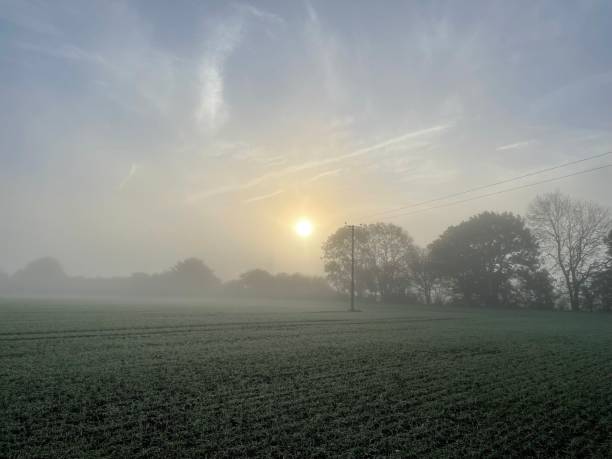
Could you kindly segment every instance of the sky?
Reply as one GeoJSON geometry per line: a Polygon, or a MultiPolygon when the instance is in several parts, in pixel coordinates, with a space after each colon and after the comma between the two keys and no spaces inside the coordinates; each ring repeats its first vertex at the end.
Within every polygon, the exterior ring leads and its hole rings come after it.
{"type": "MultiPolygon", "coordinates": [[[[384,221],[402,225],[420,245],[427,245],[449,226],[485,210],[523,212],[536,194],[557,190],[612,206],[612,168],[438,209],[379,215],[383,212],[612,150],[612,2],[603,1],[383,1],[111,1],[0,1],[0,269],[10,273],[41,255],[59,258],[69,274],[93,276],[125,275],[134,272],[160,272],[184,257],[199,256],[225,280],[251,268],[321,274],[320,245],[339,225],[384,221]],[[315,227],[311,238],[299,238],[291,228],[299,217],[308,217],[315,227]]],[[[495,191],[612,162],[610,155],[486,191],[495,191]]]]}

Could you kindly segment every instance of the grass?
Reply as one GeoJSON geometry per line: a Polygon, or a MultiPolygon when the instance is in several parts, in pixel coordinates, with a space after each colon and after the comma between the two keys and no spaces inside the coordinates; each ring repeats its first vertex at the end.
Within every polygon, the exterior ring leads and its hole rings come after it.
{"type": "Polygon", "coordinates": [[[119,305],[9,301],[0,301],[0,457],[240,457],[244,456],[303,457],[544,456],[612,457],[612,319],[611,315],[402,307],[360,307],[363,313],[343,313],[339,304],[277,303],[181,305],[119,305]]]}

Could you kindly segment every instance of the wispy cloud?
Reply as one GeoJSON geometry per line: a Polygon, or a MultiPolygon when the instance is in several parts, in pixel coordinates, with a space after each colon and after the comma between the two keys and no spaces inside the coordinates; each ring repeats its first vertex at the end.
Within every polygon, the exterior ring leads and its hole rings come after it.
{"type": "Polygon", "coordinates": [[[328,96],[333,100],[341,99],[345,95],[347,84],[342,78],[338,66],[342,50],[338,40],[329,32],[325,30],[317,12],[310,2],[306,2],[306,8],[308,16],[305,32],[311,47],[316,64],[321,72],[324,86],[328,96]]]}
{"type": "Polygon", "coordinates": [[[362,148],[350,153],[335,158],[331,158],[332,162],[366,154],[374,151],[383,149],[387,147],[393,146],[410,139],[437,133],[445,130],[449,128],[451,124],[445,124],[410,132],[404,134],[384,141],[371,146],[362,148]]]}
{"type": "Polygon", "coordinates": [[[533,142],[530,140],[526,140],[528,141],[523,141],[497,147],[495,151],[501,151],[506,150],[517,149],[525,147],[531,144],[533,142]]]}
{"type": "Polygon", "coordinates": [[[281,189],[280,189],[273,192],[266,194],[258,196],[252,197],[243,201],[244,204],[247,204],[271,198],[281,194],[285,191],[281,189]]]}
{"type": "Polygon", "coordinates": [[[216,196],[239,191],[249,189],[260,184],[269,179],[279,177],[283,175],[279,173],[268,173],[242,183],[238,184],[227,185],[191,194],[187,199],[187,203],[191,203],[216,196]]]}
{"type": "Polygon", "coordinates": [[[32,52],[60,59],[79,61],[83,61],[91,63],[108,65],[105,59],[99,54],[91,52],[72,44],[64,44],[56,46],[40,45],[29,43],[18,43],[16,46],[21,49],[32,52]]]}
{"type": "Polygon", "coordinates": [[[269,22],[279,24],[285,24],[285,20],[280,16],[261,9],[249,4],[235,4],[235,8],[240,11],[251,15],[256,18],[269,22]]]}
{"type": "Polygon", "coordinates": [[[118,188],[120,190],[122,190],[134,176],[137,171],[137,169],[140,167],[136,164],[134,162],[131,166],[129,171],[127,175],[121,182],[118,188]]]}
{"type": "MultiPolygon", "coordinates": [[[[243,190],[251,188],[271,179],[280,178],[298,172],[336,163],[368,154],[377,151],[396,146],[405,141],[420,137],[438,133],[443,131],[450,127],[449,123],[406,133],[386,140],[370,146],[358,149],[349,153],[329,158],[311,161],[287,167],[276,171],[272,171],[239,184],[224,186],[191,194],[187,199],[189,203],[219,195],[243,190]]],[[[424,145],[420,144],[416,147],[421,147],[424,145]]]]}
{"type": "MultiPolygon", "coordinates": [[[[14,46],[20,51],[65,61],[68,65],[81,66],[91,75],[96,76],[90,81],[96,85],[95,90],[131,114],[143,114],[150,116],[153,108],[159,115],[168,115],[175,104],[175,97],[178,93],[179,84],[179,59],[171,53],[156,48],[140,17],[127,4],[121,7],[121,21],[112,24],[114,33],[119,36],[130,30],[120,43],[112,40],[107,43],[88,39],[85,45],[71,36],[41,40],[34,36],[28,37],[27,41],[17,41],[14,46]]],[[[100,14],[112,14],[103,7],[100,14]]],[[[41,59],[41,64],[47,64],[41,59]]]]}
{"type": "Polygon", "coordinates": [[[429,185],[436,184],[441,184],[446,182],[458,174],[458,170],[448,168],[431,159],[428,159],[413,167],[400,172],[399,182],[403,184],[421,185],[424,182],[429,185]]]}
{"type": "Polygon", "coordinates": [[[287,162],[288,160],[287,156],[280,154],[282,155],[276,155],[264,157],[260,158],[258,161],[265,165],[267,167],[278,166],[283,164],[287,162]]]}
{"type": "Polygon", "coordinates": [[[199,103],[196,114],[196,119],[201,126],[208,130],[213,131],[219,128],[226,120],[228,115],[224,97],[224,68],[226,60],[236,48],[241,40],[243,26],[241,18],[233,18],[217,26],[212,36],[202,59],[199,75],[199,103]]]}
{"type": "Polygon", "coordinates": [[[322,172],[311,177],[303,182],[304,183],[310,183],[318,180],[325,177],[337,175],[343,170],[342,168],[338,168],[338,169],[331,170],[322,172]]]}
{"type": "Polygon", "coordinates": [[[225,100],[225,65],[227,60],[240,44],[244,35],[245,20],[250,17],[276,24],[284,24],[284,20],[279,16],[250,5],[238,4],[233,6],[235,13],[224,21],[219,21],[214,29],[202,58],[199,73],[199,102],[196,113],[196,118],[200,126],[209,131],[214,131],[220,128],[227,120],[230,112],[225,100]]]}

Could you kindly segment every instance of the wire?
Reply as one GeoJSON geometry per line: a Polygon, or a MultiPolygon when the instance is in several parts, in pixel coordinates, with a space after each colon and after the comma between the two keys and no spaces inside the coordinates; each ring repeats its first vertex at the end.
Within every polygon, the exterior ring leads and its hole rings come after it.
{"type": "Polygon", "coordinates": [[[518,190],[535,186],[560,180],[571,177],[588,173],[607,168],[612,167],[612,163],[600,166],[549,179],[530,183],[494,192],[484,194],[461,200],[443,204],[441,205],[429,207],[406,213],[401,213],[387,217],[388,218],[394,218],[402,216],[408,216],[431,210],[442,208],[471,201],[501,194],[518,190]]]}
{"type": "Polygon", "coordinates": [[[497,186],[503,184],[511,182],[558,169],[590,160],[607,156],[612,154],[612,150],[604,153],[592,156],[546,168],[534,171],[526,174],[481,186],[468,189],[460,192],[454,193],[431,199],[412,204],[405,205],[392,209],[380,211],[360,217],[362,219],[368,219],[372,217],[393,213],[398,211],[448,199],[464,195],[476,191],[497,186]]]}

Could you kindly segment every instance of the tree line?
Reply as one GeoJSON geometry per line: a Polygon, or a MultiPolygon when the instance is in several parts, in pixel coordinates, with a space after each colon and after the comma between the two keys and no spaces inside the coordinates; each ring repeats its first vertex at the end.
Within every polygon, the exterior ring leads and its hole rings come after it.
{"type": "MultiPolygon", "coordinates": [[[[612,311],[612,221],[609,209],[592,202],[583,201],[555,192],[536,197],[529,206],[526,218],[510,213],[483,212],[447,229],[435,240],[425,248],[418,247],[406,230],[394,224],[377,223],[355,227],[355,285],[358,298],[388,302],[450,303],[486,307],[504,307],[612,311]]],[[[340,293],[349,294],[351,269],[351,229],[342,226],[324,242],[322,255],[327,281],[340,293]]]]}
{"type": "MultiPolygon", "coordinates": [[[[427,247],[418,247],[405,229],[390,223],[375,223],[355,227],[355,281],[357,298],[392,303],[454,304],[473,306],[612,311],[612,220],[609,209],[555,192],[536,197],[530,205],[525,218],[511,213],[483,212],[447,229],[427,247]]],[[[222,282],[201,259],[189,258],[158,274],[135,273],[127,277],[94,278],[68,276],[58,261],[52,258],[35,260],[11,276],[0,272],[0,295],[179,297],[225,296],[239,297],[327,299],[348,295],[351,282],[351,229],[342,226],[326,240],[322,248],[325,277],[283,273],[273,274],[261,269],[253,269],[228,282],[222,282]]]]}
{"type": "Polygon", "coordinates": [[[223,283],[203,261],[197,258],[190,258],[180,261],[169,269],[156,274],[136,273],[126,277],[92,278],[77,276],[68,276],[59,262],[55,258],[45,257],[31,262],[11,276],[5,274],[0,277],[0,295],[15,296],[60,296],[95,297],[100,296],[154,298],[167,297],[194,298],[228,296],[233,297],[292,298],[331,299],[338,295],[323,277],[283,273],[273,274],[261,269],[253,269],[242,274],[236,279],[223,283]]]}

